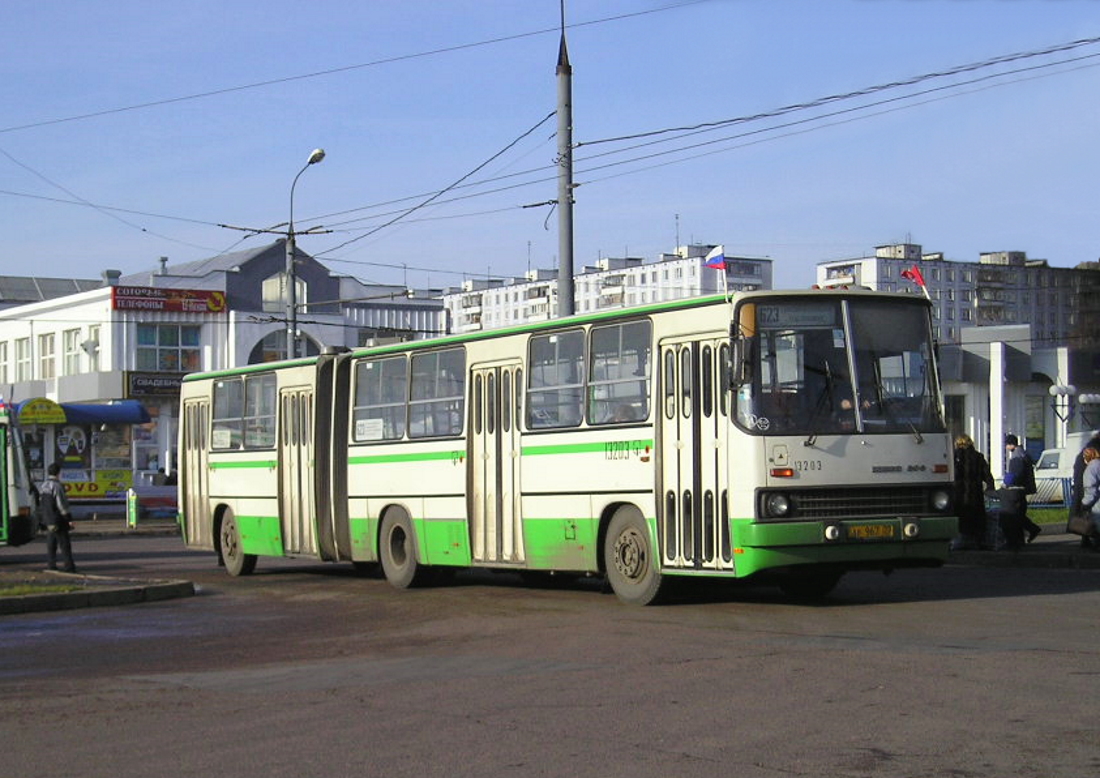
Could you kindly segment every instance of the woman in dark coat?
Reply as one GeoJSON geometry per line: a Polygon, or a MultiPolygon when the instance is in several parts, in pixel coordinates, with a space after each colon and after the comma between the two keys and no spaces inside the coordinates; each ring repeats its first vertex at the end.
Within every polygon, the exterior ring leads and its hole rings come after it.
{"type": "Polygon", "coordinates": [[[961,434],[956,438],[954,455],[955,499],[956,512],[959,518],[960,539],[956,546],[962,548],[976,548],[980,546],[985,534],[986,513],[985,508],[985,491],[995,489],[995,483],[986,459],[981,453],[974,448],[973,441],[969,435],[961,434]]]}

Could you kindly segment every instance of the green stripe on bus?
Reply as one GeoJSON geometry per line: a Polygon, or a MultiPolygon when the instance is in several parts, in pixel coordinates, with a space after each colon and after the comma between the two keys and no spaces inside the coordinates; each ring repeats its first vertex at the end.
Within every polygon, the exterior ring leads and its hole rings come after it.
{"type": "Polygon", "coordinates": [[[616,444],[629,446],[630,450],[653,446],[653,439],[647,440],[608,441],[568,444],[531,446],[523,447],[521,454],[527,456],[558,454],[591,453],[597,452],[602,453],[608,451],[608,446],[616,444]]]}
{"type": "Polygon", "coordinates": [[[349,457],[348,461],[349,465],[360,464],[372,464],[445,460],[450,461],[461,459],[465,457],[465,451],[436,451],[432,452],[397,453],[391,454],[368,455],[349,457]]]}
{"type": "Polygon", "coordinates": [[[272,460],[264,460],[260,461],[254,460],[248,461],[213,461],[209,463],[210,469],[244,469],[267,468],[272,469],[276,467],[276,461],[272,460]]]}

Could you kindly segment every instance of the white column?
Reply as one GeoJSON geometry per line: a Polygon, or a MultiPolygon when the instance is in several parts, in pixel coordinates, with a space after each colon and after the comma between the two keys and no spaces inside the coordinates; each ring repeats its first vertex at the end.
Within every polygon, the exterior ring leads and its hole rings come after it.
{"type": "Polygon", "coordinates": [[[991,342],[989,346],[989,362],[990,468],[995,478],[999,479],[1004,472],[1005,460],[1004,437],[1006,433],[1005,362],[1005,345],[1001,342],[991,342]]]}

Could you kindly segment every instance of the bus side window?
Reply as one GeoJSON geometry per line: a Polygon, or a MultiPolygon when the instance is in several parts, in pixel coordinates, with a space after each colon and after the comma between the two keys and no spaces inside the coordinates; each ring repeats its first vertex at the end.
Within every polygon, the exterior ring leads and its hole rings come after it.
{"type": "Polygon", "coordinates": [[[446,350],[413,355],[411,365],[409,416],[409,437],[431,437],[461,435],[464,418],[465,366],[465,350],[460,347],[446,350]]]}
{"type": "Polygon", "coordinates": [[[405,434],[407,359],[402,355],[383,359],[358,362],[355,367],[355,380],[352,435],[354,442],[401,439],[405,434]]]}
{"type": "Polygon", "coordinates": [[[592,327],[589,352],[590,358],[588,376],[588,424],[603,424],[645,420],[649,414],[649,395],[651,322],[647,319],[620,324],[592,327]]]}
{"type": "Polygon", "coordinates": [[[580,329],[532,337],[529,346],[529,363],[526,399],[528,428],[554,428],[579,426],[583,416],[584,380],[584,333],[580,329]]]}
{"type": "Polygon", "coordinates": [[[211,443],[213,449],[224,450],[240,448],[243,439],[242,430],[243,426],[244,392],[243,379],[239,378],[217,380],[214,385],[213,398],[213,425],[211,443]]]}

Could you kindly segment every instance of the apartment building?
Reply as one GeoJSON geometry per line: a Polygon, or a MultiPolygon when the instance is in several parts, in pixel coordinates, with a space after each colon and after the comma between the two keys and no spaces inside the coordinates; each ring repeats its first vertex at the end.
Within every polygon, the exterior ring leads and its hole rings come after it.
{"type": "MultiPolygon", "coordinates": [[[[675,252],[661,254],[652,262],[639,257],[601,258],[574,275],[575,312],[584,313],[615,308],[625,308],[676,299],[717,293],[772,288],[772,259],[725,256],[722,268],[707,267],[706,257],[716,246],[699,244],[679,247],[675,252]]],[[[468,281],[443,295],[444,306],[449,311],[453,332],[465,333],[551,319],[557,316],[557,270],[531,270],[521,278],[468,281]]]]}

